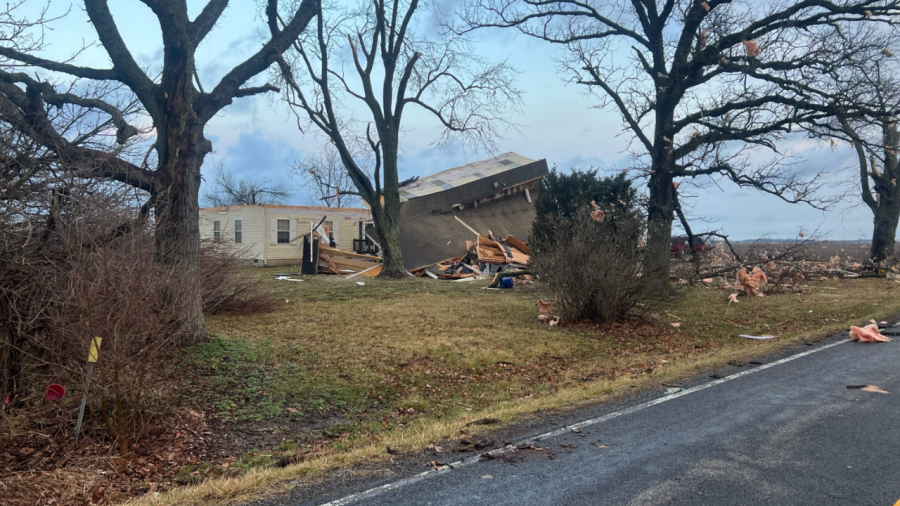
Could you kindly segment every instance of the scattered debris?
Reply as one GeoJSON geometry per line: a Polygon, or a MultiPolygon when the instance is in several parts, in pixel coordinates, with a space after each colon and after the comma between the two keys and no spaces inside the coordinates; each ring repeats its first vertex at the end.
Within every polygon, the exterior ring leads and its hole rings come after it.
{"type": "Polygon", "coordinates": [[[318,247],[318,273],[335,275],[348,276],[362,275],[368,277],[374,277],[380,274],[382,265],[382,258],[377,256],[356,253],[335,248],[320,244],[318,247]]]}
{"type": "MultiPolygon", "coordinates": [[[[512,278],[508,283],[519,284],[531,282],[531,276],[526,266],[530,258],[531,251],[528,245],[510,235],[502,240],[489,230],[486,235],[478,233],[475,241],[464,241],[465,254],[410,270],[410,273],[417,277],[431,277],[435,279],[452,280],[485,276],[495,276],[490,287],[499,287],[502,278],[512,278]]],[[[513,285],[507,285],[503,288],[508,288],[513,285]]]]}
{"type": "Polygon", "coordinates": [[[534,444],[523,443],[515,447],[518,451],[526,451],[528,450],[533,451],[542,451],[550,449],[550,447],[543,447],[534,445],[534,444]]]}
{"type": "Polygon", "coordinates": [[[890,338],[883,336],[880,332],[877,324],[873,323],[861,328],[856,326],[851,326],[849,336],[851,340],[862,342],[892,342],[890,338]]]}
{"type": "Polygon", "coordinates": [[[551,314],[553,310],[553,302],[540,299],[532,305],[539,307],[539,313],[546,313],[551,314]]]}
{"type": "Polygon", "coordinates": [[[663,394],[664,395],[669,395],[680,392],[684,391],[684,389],[679,387],[677,388],[671,388],[666,390],[663,394]]]}
{"type": "Polygon", "coordinates": [[[733,293],[729,295],[729,304],[734,303],[739,303],[738,296],[738,294],[737,293],[733,293]]]}
{"type": "Polygon", "coordinates": [[[433,460],[425,463],[426,464],[422,464],[427,467],[431,467],[434,470],[443,470],[447,464],[443,462],[437,460],[433,460]]]}
{"type": "Polygon", "coordinates": [[[491,446],[495,443],[492,441],[481,441],[466,439],[461,439],[459,445],[453,448],[452,451],[458,453],[470,452],[483,449],[491,446]]]}
{"type": "Polygon", "coordinates": [[[605,217],[605,211],[601,209],[599,205],[593,200],[591,202],[592,210],[590,214],[592,219],[597,222],[602,222],[605,217]]]}
{"type": "Polygon", "coordinates": [[[767,275],[757,266],[753,268],[750,274],[747,274],[746,270],[742,268],[737,271],[737,281],[735,288],[748,294],[760,297],[764,296],[760,288],[763,284],[767,283],[767,275]]]}
{"type": "Polygon", "coordinates": [[[890,393],[876,386],[872,385],[869,385],[864,387],[860,390],[868,392],[877,393],[887,394],[890,393]]]}
{"type": "Polygon", "coordinates": [[[49,384],[45,389],[45,399],[52,402],[58,401],[66,396],[67,392],[66,388],[60,384],[49,384]]]}
{"type": "Polygon", "coordinates": [[[739,337],[750,339],[759,340],[764,340],[773,339],[777,337],[778,336],[770,335],[762,335],[758,336],[745,334],[740,334],[739,337]]]}
{"type": "Polygon", "coordinates": [[[752,40],[744,40],[742,42],[745,48],[747,55],[752,58],[758,56],[760,51],[758,46],[756,42],[752,40]]]}
{"type": "Polygon", "coordinates": [[[359,286],[365,286],[366,283],[364,282],[357,282],[355,283],[359,286]]]}
{"type": "Polygon", "coordinates": [[[485,479],[493,479],[493,476],[491,475],[484,475],[480,478],[485,479]]]}
{"type": "MultiPolygon", "coordinates": [[[[555,315],[549,314],[538,314],[538,320],[542,322],[548,323],[552,328],[558,325],[560,321],[560,317],[555,315]]],[[[549,304],[551,311],[552,309],[552,304],[549,304]]]]}

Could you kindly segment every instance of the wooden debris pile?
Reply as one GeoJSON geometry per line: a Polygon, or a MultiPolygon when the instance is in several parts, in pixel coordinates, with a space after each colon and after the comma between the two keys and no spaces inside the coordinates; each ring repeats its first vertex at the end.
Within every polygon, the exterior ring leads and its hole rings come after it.
{"type": "Polygon", "coordinates": [[[429,277],[436,279],[452,280],[495,275],[500,272],[509,271],[525,271],[531,251],[528,245],[511,235],[502,240],[489,230],[487,235],[478,234],[475,241],[465,241],[465,254],[413,269],[409,272],[417,277],[429,277]]]}
{"type": "Polygon", "coordinates": [[[370,277],[374,277],[381,273],[382,261],[380,257],[351,252],[323,245],[318,246],[319,255],[318,262],[318,273],[335,275],[348,276],[360,275],[370,277]]]}

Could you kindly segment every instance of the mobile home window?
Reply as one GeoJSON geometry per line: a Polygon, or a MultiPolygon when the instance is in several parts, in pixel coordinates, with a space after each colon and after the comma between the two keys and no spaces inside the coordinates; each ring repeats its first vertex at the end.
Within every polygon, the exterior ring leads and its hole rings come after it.
{"type": "Polygon", "coordinates": [[[234,221],[234,234],[235,232],[234,241],[239,244],[242,243],[242,220],[239,219],[234,221]]]}
{"type": "Polygon", "coordinates": [[[277,219],[277,244],[290,244],[290,220],[286,219],[277,219]]]}
{"type": "Polygon", "coordinates": [[[213,237],[214,241],[220,241],[221,239],[221,222],[217,220],[213,222],[213,237]]]}
{"type": "Polygon", "coordinates": [[[334,222],[332,221],[324,221],[323,226],[327,228],[327,230],[331,237],[334,237],[336,241],[337,238],[334,226],[334,222]]]}

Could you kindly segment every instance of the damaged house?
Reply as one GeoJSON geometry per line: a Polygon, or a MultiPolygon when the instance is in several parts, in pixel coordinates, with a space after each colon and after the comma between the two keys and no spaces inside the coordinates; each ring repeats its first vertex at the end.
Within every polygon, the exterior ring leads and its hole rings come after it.
{"type": "Polygon", "coordinates": [[[511,235],[523,241],[527,240],[535,215],[533,204],[535,190],[540,179],[549,172],[546,160],[533,160],[509,151],[490,159],[472,163],[420,178],[400,188],[402,202],[399,217],[401,247],[405,265],[410,271],[464,254],[479,237],[505,238],[511,235]]]}
{"type": "MultiPolygon", "coordinates": [[[[490,159],[472,163],[413,180],[400,188],[401,202],[399,219],[401,248],[406,268],[415,275],[452,279],[494,273],[501,269],[520,268],[527,264],[530,251],[526,244],[535,215],[533,204],[537,184],[548,172],[546,160],[532,160],[511,152],[490,159]]],[[[373,277],[380,272],[380,248],[369,210],[262,204],[200,209],[201,237],[219,242],[233,243],[239,256],[254,265],[302,264],[302,272],[350,276],[361,274],[373,277]],[[316,247],[304,241],[312,233],[316,247]]]]}

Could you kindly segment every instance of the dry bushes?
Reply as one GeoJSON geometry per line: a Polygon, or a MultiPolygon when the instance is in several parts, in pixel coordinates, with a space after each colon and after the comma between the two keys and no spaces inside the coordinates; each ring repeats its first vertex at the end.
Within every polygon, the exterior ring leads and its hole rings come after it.
{"type": "MultiPolygon", "coordinates": [[[[6,212],[0,215],[0,289],[0,411],[32,408],[49,377],[73,390],[83,383],[89,346],[93,337],[103,337],[100,359],[94,370],[86,428],[100,427],[127,454],[141,427],[142,406],[148,383],[164,375],[159,365],[182,343],[177,317],[187,295],[197,291],[188,289],[175,269],[155,263],[152,223],[120,203],[125,200],[121,194],[70,190],[63,194],[55,194],[49,204],[30,214],[6,212]]],[[[244,274],[234,253],[210,244],[203,248],[203,300],[205,311],[256,312],[272,309],[274,303],[253,278],[244,274]]]]}
{"type": "Polygon", "coordinates": [[[240,249],[226,243],[218,243],[214,241],[202,241],[201,246],[201,271],[202,293],[204,312],[208,314],[222,313],[247,314],[266,312],[275,308],[275,301],[263,288],[259,277],[250,274],[240,258],[240,249]]]}
{"type": "Polygon", "coordinates": [[[565,320],[603,322],[621,319],[657,296],[654,289],[645,282],[641,254],[638,242],[643,233],[641,216],[635,214],[623,213],[607,213],[611,218],[600,222],[593,220],[588,209],[569,219],[550,217],[549,224],[554,229],[553,240],[533,239],[530,266],[542,281],[546,282],[556,296],[555,309],[565,320]]]}
{"type": "MultiPolygon", "coordinates": [[[[181,465],[201,459],[205,443],[200,436],[205,426],[203,417],[180,405],[179,382],[171,373],[170,359],[180,344],[177,316],[185,296],[182,275],[154,261],[153,220],[125,204],[129,196],[96,186],[86,188],[74,184],[64,191],[33,193],[27,202],[0,201],[0,495],[4,504],[31,504],[52,500],[60,504],[94,504],[139,493],[133,484],[149,484],[150,489],[172,480],[181,465]],[[103,337],[99,359],[93,370],[81,440],[74,444],[74,430],[85,379],[89,344],[94,336],[103,337]],[[42,390],[50,383],[60,383],[68,389],[68,396],[57,402],[45,401],[42,390]]],[[[203,302],[207,311],[259,311],[275,305],[241,268],[234,253],[208,245],[203,247],[203,302]]]]}

